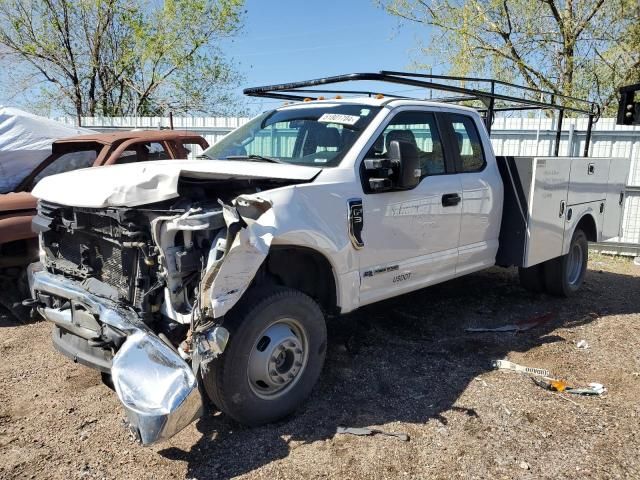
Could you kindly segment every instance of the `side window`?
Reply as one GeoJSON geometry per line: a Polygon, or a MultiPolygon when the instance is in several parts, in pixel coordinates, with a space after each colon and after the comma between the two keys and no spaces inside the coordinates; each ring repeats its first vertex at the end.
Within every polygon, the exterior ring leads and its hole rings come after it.
{"type": "Polygon", "coordinates": [[[78,169],[90,167],[92,166],[97,157],[97,152],[94,150],[89,150],[85,151],[82,151],[66,153],[59,157],[42,170],[34,179],[33,184],[34,185],[42,179],[48,176],[78,169]]]}
{"type": "Polygon", "coordinates": [[[146,143],[140,143],[131,145],[127,150],[123,151],[121,155],[116,162],[118,164],[139,162],[157,160],[171,159],[169,154],[165,149],[162,143],[156,142],[148,142],[146,143]]]}
{"type": "Polygon", "coordinates": [[[455,114],[447,116],[451,122],[452,127],[457,144],[453,148],[457,148],[460,156],[461,164],[460,168],[462,172],[474,172],[482,170],[485,164],[484,154],[477,129],[473,119],[467,116],[455,114]]]}
{"type": "Polygon", "coordinates": [[[416,111],[405,111],[396,115],[387,126],[368,153],[366,158],[386,158],[391,141],[397,140],[411,143],[417,147],[421,169],[421,178],[430,175],[446,174],[442,144],[433,113],[416,111]]]}

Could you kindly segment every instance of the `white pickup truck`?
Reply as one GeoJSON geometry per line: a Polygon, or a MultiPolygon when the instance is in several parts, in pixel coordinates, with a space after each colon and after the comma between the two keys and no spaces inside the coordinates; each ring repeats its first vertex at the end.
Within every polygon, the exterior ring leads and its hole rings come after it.
{"type": "MultiPolygon", "coordinates": [[[[568,297],[580,287],[587,267],[588,243],[618,236],[629,159],[541,157],[537,158],[495,158],[484,118],[474,109],[445,103],[378,95],[329,99],[305,99],[259,115],[205,151],[201,159],[161,161],[80,170],[42,179],[33,192],[40,202],[33,228],[39,232],[40,262],[29,267],[32,299],[27,302],[54,324],[53,342],[57,349],[78,362],[100,370],[112,384],[127,413],[131,427],[144,445],[168,438],[202,414],[204,394],[223,412],[246,425],[264,424],[290,414],[307,397],[321,373],[327,345],[325,315],[345,313],[366,305],[496,265],[520,267],[522,285],[531,289],[568,297]]],[[[295,83],[258,90],[276,98],[292,99],[295,83]]]]}

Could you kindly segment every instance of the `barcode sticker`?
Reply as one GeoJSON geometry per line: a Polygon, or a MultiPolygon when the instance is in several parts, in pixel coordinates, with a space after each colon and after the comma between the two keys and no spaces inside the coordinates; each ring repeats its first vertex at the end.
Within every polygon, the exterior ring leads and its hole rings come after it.
{"type": "Polygon", "coordinates": [[[353,126],[360,118],[359,116],[340,114],[330,113],[324,113],[318,120],[318,122],[325,123],[334,123],[353,126]]]}

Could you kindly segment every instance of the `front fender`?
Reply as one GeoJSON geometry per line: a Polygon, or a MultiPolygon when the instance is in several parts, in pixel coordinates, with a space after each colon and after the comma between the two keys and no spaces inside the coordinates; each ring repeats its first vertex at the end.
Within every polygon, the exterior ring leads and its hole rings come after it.
{"type": "Polygon", "coordinates": [[[344,276],[351,278],[358,269],[357,258],[348,235],[347,216],[347,201],[340,195],[329,195],[316,189],[295,186],[251,195],[243,195],[236,198],[233,206],[225,205],[225,220],[228,226],[227,251],[221,261],[211,266],[204,274],[201,291],[201,303],[212,317],[218,318],[230,310],[244,294],[267,255],[272,245],[282,245],[303,247],[317,251],[330,262],[338,288],[337,299],[355,295],[353,281],[348,282],[350,286],[347,293],[342,291],[340,278],[344,276]]]}

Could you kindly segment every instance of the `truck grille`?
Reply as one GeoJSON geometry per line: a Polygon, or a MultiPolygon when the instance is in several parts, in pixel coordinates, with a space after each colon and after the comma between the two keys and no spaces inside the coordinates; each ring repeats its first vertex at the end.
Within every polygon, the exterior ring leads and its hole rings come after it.
{"type": "Polygon", "coordinates": [[[55,269],[77,279],[94,278],[113,287],[117,292],[119,298],[126,301],[132,302],[135,287],[131,284],[136,277],[137,250],[130,248],[122,248],[119,242],[120,225],[113,219],[96,215],[81,213],[77,217],[78,228],[72,230],[59,228],[44,232],[43,239],[48,264],[55,269]],[[107,232],[112,235],[106,236],[107,232]]]}

